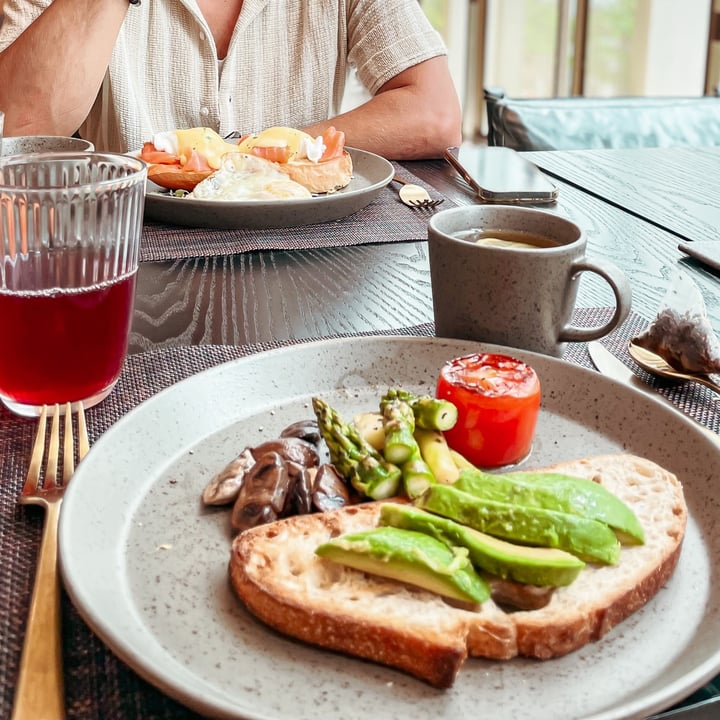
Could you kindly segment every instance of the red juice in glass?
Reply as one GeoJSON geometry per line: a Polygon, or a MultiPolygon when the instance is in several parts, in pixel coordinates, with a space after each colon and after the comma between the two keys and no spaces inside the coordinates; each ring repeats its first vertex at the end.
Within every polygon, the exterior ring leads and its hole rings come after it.
{"type": "Polygon", "coordinates": [[[40,414],[44,405],[72,403],[89,409],[109,394],[121,373],[128,346],[143,220],[147,166],[139,159],[117,153],[87,152],[26,153],[0,157],[0,370],[0,402],[12,412],[29,418],[40,414]]]}
{"type": "Polygon", "coordinates": [[[0,393],[10,401],[23,405],[37,405],[91,400],[107,394],[116,382],[126,354],[134,299],[136,270],[109,281],[93,282],[96,277],[102,277],[104,264],[108,261],[100,250],[85,248],[42,254],[17,260],[7,274],[15,280],[10,291],[0,289],[0,393]],[[60,288],[60,277],[63,284],[73,284],[73,289],[60,288]],[[24,287],[45,288],[28,290],[24,287]]]}

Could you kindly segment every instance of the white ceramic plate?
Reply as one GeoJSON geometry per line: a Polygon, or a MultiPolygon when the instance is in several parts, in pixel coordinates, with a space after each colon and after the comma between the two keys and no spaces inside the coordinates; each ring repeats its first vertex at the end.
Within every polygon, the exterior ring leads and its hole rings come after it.
{"type": "Polygon", "coordinates": [[[199,496],[210,476],[246,446],[273,437],[290,422],[312,416],[308,400],[319,393],[346,415],[375,406],[381,393],[393,384],[432,392],[439,367],[447,359],[479,349],[476,343],[440,339],[379,337],[326,341],[267,352],[216,367],[169,388],[133,410],[98,440],[78,469],[64,501],[60,531],[61,564],[68,592],[87,623],[121,659],[165,692],[202,713],[220,717],[260,720],[352,720],[356,718],[472,718],[558,720],[639,718],[682,699],[720,671],[720,534],[717,530],[720,451],[692,422],[652,398],[588,371],[548,357],[512,351],[536,367],[545,390],[539,430],[529,464],[538,465],[599,453],[628,450],[656,460],[678,474],[684,483],[690,516],[683,552],[673,579],[649,604],[601,640],[559,660],[494,662],[472,659],[465,664],[452,690],[438,691],[397,671],[309,647],[278,635],[248,616],[231,592],[227,578],[230,538],[227,510],[203,509],[199,496]]]}
{"type": "Polygon", "coordinates": [[[369,152],[346,147],[353,160],[353,178],[348,186],[336,192],[309,198],[292,199],[283,201],[213,201],[174,197],[152,182],[148,181],[145,205],[145,216],[150,219],[176,225],[223,229],[254,229],[292,227],[331,221],[345,217],[367,206],[391,180],[394,172],[392,164],[384,158],[369,152]]]}

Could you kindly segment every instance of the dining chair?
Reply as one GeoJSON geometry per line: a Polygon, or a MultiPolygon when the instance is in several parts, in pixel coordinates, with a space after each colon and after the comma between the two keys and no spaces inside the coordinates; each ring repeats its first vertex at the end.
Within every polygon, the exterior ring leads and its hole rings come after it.
{"type": "Polygon", "coordinates": [[[603,148],[619,148],[720,145],[720,97],[712,96],[690,97],[629,97],[599,98],[595,97],[515,98],[507,97],[502,90],[486,88],[484,92],[487,110],[488,128],[488,144],[511,147],[516,150],[565,150],[603,148]]]}

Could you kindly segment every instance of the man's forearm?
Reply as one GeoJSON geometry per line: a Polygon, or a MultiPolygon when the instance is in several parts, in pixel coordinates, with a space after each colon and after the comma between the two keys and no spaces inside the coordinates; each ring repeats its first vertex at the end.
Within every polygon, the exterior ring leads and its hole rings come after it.
{"type": "Polygon", "coordinates": [[[129,6],[127,0],[55,0],[31,26],[0,54],[0,107],[5,113],[5,135],[44,134],[68,135],[77,130],[89,113],[107,68],[114,43],[129,6]]]}
{"type": "Polygon", "coordinates": [[[441,157],[446,147],[461,144],[461,115],[459,103],[444,58],[435,58],[406,71],[383,87],[379,93],[361,106],[328,121],[316,124],[306,129],[312,135],[318,134],[331,124],[345,132],[347,146],[365,149],[391,159],[404,160],[441,157]]]}

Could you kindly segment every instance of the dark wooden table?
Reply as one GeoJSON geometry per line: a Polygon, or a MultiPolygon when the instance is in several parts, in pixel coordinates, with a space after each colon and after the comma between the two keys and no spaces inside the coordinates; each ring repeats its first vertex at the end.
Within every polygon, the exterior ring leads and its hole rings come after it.
{"type": "MultiPolygon", "coordinates": [[[[424,241],[287,252],[268,251],[158,263],[142,263],[139,274],[135,316],[131,337],[131,353],[176,344],[239,344],[318,337],[333,334],[392,329],[433,320],[427,249],[424,241]]],[[[673,270],[680,267],[688,271],[701,288],[713,326],[720,329],[720,303],[718,277],[677,250],[678,237],[570,183],[561,181],[559,202],[545,209],[570,218],[587,229],[589,255],[612,261],[627,273],[633,286],[635,311],[652,318],[662,298],[673,270]]],[[[411,171],[434,186],[439,193],[461,205],[476,202],[469,188],[443,161],[409,163],[411,171]]],[[[582,280],[578,304],[588,307],[612,304],[610,293],[601,281],[590,278],[582,280]]],[[[690,209],[673,216],[674,225],[697,221],[690,209]]],[[[650,191],[646,214],[652,217],[658,204],[650,191]]],[[[559,161],[568,162],[575,154],[559,152],[559,161]]],[[[596,182],[589,176],[584,184],[593,188],[596,182]]],[[[720,153],[713,154],[720,166],[720,153]]],[[[608,177],[598,170],[598,178],[608,177]]]]}
{"type": "Polygon", "coordinates": [[[578,187],[685,239],[693,241],[720,241],[720,147],[676,147],[663,148],[565,151],[561,152],[534,152],[525,154],[547,174],[578,187]]]}
{"type": "MultiPolygon", "coordinates": [[[[432,321],[431,291],[426,242],[418,241],[287,252],[269,251],[141,264],[130,347],[133,353],[164,347],[205,344],[238,345],[387,330],[432,321]]],[[[649,199],[645,212],[653,222],[643,219],[642,213],[631,213],[569,181],[560,180],[560,201],[545,210],[565,216],[586,228],[589,256],[610,260],[626,272],[634,290],[634,310],[648,318],[654,316],[675,268],[685,268],[701,288],[714,329],[720,329],[720,302],[717,276],[679,252],[677,233],[661,227],[665,221],[649,199]]],[[[409,164],[410,171],[433,186],[437,193],[461,205],[476,202],[468,186],[442,161],[409,164]]],[[[578,302],[587,308],[611,304],[610,290],[600,280],[582,279],[578,302]]],[[[19,420],[6,424],[12,438],[5,446],[16,451],[18,472],[24,472],[31,431],[19,420]]],[[[128,670],[120,687],[142,695],[144,691],[135,687],[138,681],[128,670]]],[[[674,220],[692,225],[695,215],[690,208],[678,209],[674,220]]],[[[76,673],[69,686],[78,690],[87,682],[98,688],[94,673],[87,681],[76,673]]],[[[25,532],[29,524],[16,522],[14,515],[6,523],[25,532]]],[[[108,717],[134,717],[132,713],[107,710],[108,717]]],[[[76,708],[85,708],[86,696],[72,698],[76,708]]],[[[167,700],[161,695],[150,693],[159,708],[167,700]]],[[[19,637],[14,634],[12,651],[19,657],[19,637]]],[[[104,653],[98,641],[95,654],[103,663],[104,653]]],[[[589,165],[585,185],[594,187],[589,165]]],[[[85,655],[75,669],[90,666],[85,655]]],[[[11,683],[4,683],[9,708],[11,683]]],[[[154,717],[177,717],[159,711],[154,717]]],[[[141,362],[148,356],[138,355],[132,360],[141,362]]],[[[29,580],[22,594],[29,597],[29,580]]],[[[16,548],[4,554],[15,558],[16,548]]],[[[568,154],[557,153],[558,163],[568,154]]]]}

